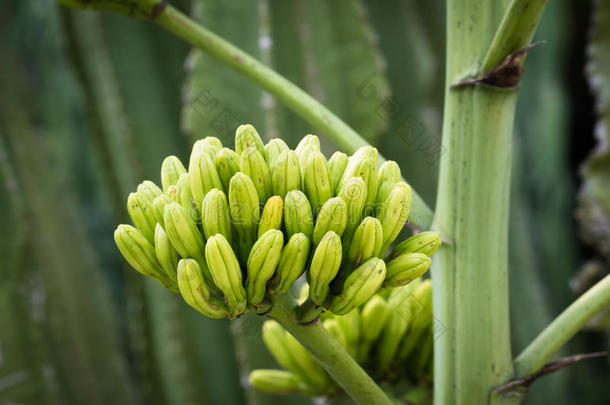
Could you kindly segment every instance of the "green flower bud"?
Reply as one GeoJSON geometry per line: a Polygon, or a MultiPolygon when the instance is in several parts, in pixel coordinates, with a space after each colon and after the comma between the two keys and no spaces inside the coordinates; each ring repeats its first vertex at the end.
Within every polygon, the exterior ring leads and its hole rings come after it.
{"type": "Polygon", "coordinates": [[[191,161],[196,158],[198,154],[203,153],[209,156],[209,157],[213,162],[216,154],[220,148],[215,147],[207,141],[206,139],[202,139],[195,142],[192,149],[190,157],[191,161]]]}
{"type": "Polygon", "coordinates": [[[170,198],[172,202],[179,202],[177,186],[174,185],[170,185],[166,193],[170,198]]]}
{"type": "Polygon", "coordinates": [[[327,162],[323,154],[319,152],[313,152],[308,158],[305,167],[303,180],[305,192],[315,212],[318,212],[324,203],[333,196],[329,170],[327,162]]]}
{"type": "Polygon", "coordinates": [[[247,267],[246,289],[249,304],[255,306],[261,303],[265,295],[267,283],[273,276],[280,260],[284,241],[283,233],[279,230],[271,229],[263,234],[255,243],[248,258],[247,267]]]}
{"type": "Polygon", "coordinates": [[[436,232],[426,231],[414,235],[395,246],[392,254],[393,258],[400,254],[407,253],[422,253],[430,257],[436,252],[441,245],[442,242],[440,237],[436,232]]]}
{"type": "Polygon", "coordinates": [[[275,138],[270,140],[265,146],[265,159],[269,168],[272,169],[273,165],[277,160],[277,159],[281,153],[290,149],[287,145],[283,140],[279,138],[275,138]]]}
{"type": "Polygon", "coordinates": [[[351,356],[355,358],[357,355],[358,347],[358,343],[360,339],[361,319],[359,311],[352,311],[347,314],[340,316],[333,316],[338,322],[342,329],[344,333],[347,345],[345,348],[351,356]]]}
{"type": "Polygon", "coordinates": [[[264,369],[257,369],[250,372],[249,377],[249,381],[250,385],[261,391],[277,394],[302,393],[308,393],[308,388],[305,382],[298,376],[294,373],[289,371],[264,369]]]}
{"type": "Polygon", "coordinates": [[[252,180],[256,189],[260,201],[265,202],[272,192],[271,187],[271,181],[268,167],[261,153],[255,147],[251,147],[244,150],[241,155],[240,166],[241,172],[249,176],[252,180]]]}
{"type": "Polygon", "coordinates": [[[361,177],[364,181],[367,188],[366,211],[372,211],[373,206],[374,206],[378,183],[377,178],[377,169],[375,161],[368,157],[362,157],[358,160],[355,160],[355,164],[351,165],[351,170],[348,174],[349,165],[345,172],[341,184],[343,184],[351,178],[356,177],[361,177]]]}
{"type": "Polygon", "coordinates": [[[353,177],[346,181],[340,190],[338,196],[346,202],[347,208],[347,221],[345,235],[351,238],[351,235],[355,229],[360,223],[363,209],[367,198],[367,192],[366,185],[363,179],[359,177],[353,177]]]}
{"type": "Polygon", "coordinates": [[[387,269],[387,275],[384,284],[385,287],[394,287],[403,286],[420,277],[428,270],[431,264],[430,258],[426,255],[422,253],[404,253],[391,260],[388,264],[387,269]]]}
{"type": "Polygon", "coordinates": [[[364,146],[356,150],[352,156],[356,159],[364,158],[368,158],[374,161],[375,165],[378,163],[378,155],[379,157],[378,151],[375,147],[371,146],[364,146]]]}
{"type": "Polygon", "coordinates": [[[175,185],[178,181],[181,174],[186,173],[186,170],[180,159],[175,156],[169,156],[164,159],[162,164],[161,171],[161,179],[163,190],[167,192],[167,188],[171,185],[175,185]]]}
{"type": "Polygon", "coordinates": [[[401,171],[398,165],[395,161],[387,161],[382,164],[379,170],[378,175],[378,187],[377,191],[376,200],[378,203],[382,202],[386,199],[388,195],[397,183],[401,181],[401,171]]]}
{"type": "Polygon", "coordinates": [[[310,144],[304,147],[300,154],[297,154],[299,163],[300,174],[303,179],[305,178],[305,170],[307,165],[308,159],[315,153],[319,153],[320,151],[316,145],[310,144]]]}
{"type": "Polygon", "coordinates": [[[151,201],[140,192],[135,193],[130,193],[128,197],[127,208],[129,215],[133,223],[142,233],[150,243],[154,243],[154,234],[157,221],[156,219],[151,201]]]}
{"type": "Polygon", "coordinates": [[[309,202],[304,193],[298,190],[292,190],[287,193],[284,202],[284,220],[287,236],[290,237],[297,233],[303,233],[310,239],[312,238],[313,230],[313,221],[312,210],[309,202]]]}
{"type": "Polygon", "coordinates": [[[230,149],[226,148],[221,148],[215,157],[215,165],[220,178],[224,188],[224,190],[228,190],[230,181],[233,176],[240,170],[240,157],[237,153],[230,149]]]}
{"type": "Polygon", "coordinates": [[[358,265],[372,257],[380,256],[383,240],[383,232],[381,224],[378,219],[371,217],[366,217],[356,229],[349,245],[347,255],[349,263],[358,265]]]}
{"type": "Polygon", "coordinates": [[[374,295],[363,307],[361,316],[362,322],[362,339],[369,342],[374,342],[379,336],[390,313],[388,304],[385,299],[378,295],[374,295]]]}
{"type": "Polygon", "coordinates": [[[283,249],[282,254],[277,269],[276,274],[270,284],[269,293],[284,293],[288,292],[293,283],[301,276],[305,269],[309,255],[311,245],[309,240],[303,233],[298,233],[293,235],[283,249]]]}
{"type": "Polygon", "coordinates": [[[164,193],[156,197],[153,201],[153,211],[155,216],[156,222],[163,226],[164,226],[164,209],[167,204],[174,202],[174,201],[168,194],[164,193]]]}
{"type": "Polygon", "coordinates": [[[136,191],[142,194],[152,202],[156,197],[163,193],[163,191],[156,184],[149,180],[145,180],[137,186],[137,190],[136,191]]]}
{"type": "Polygon", "coordinates": [[[192,192],[191,187],[191,179],[189,173],[183,173],[180,177],[176,185],[176,198],[178,203],[184,207],[187,211],[189,215],[195,223],[199,223],[200,220],[199,211],[201,207],[196,205],[192,192]]]}
{"type": "Polygon", "coordinates": [[[409,326],[410,318],[404,314],[404,311],[398,311],[394,312],[391,312],[384,326],[380,342],[378,345],[377,354],[378,361],[381,369],[386,369],[395,358],[399,347],[400,342],[409,326]]]}
{"type": "Polygon", "coordinates": [[[156,255],[161,267],[171,282],[173,290],[177,291],[177,272],[178,254],[168,238],[166,233],[161,225],[157,223],[155,231],[154,246],[156,255]]]}
{"type": "Polygon", "coordinates": [[[260,136],[254,127],[249,124],[241,125],[237,128],[235,138],[235,150],[238,155],[241,156],[244,150],[245,150],[249,147],[255,147],[264,157],[265,151],[264,145],[260,136]]]}
{"type": "Polygon", "coordinates": [[[156,256],[154,247],[144,236],[139,230],[129,225],[119,225],[115,231],[114,236],[115,242],[123,256],[132,267],[143,275],[149,276],[154,278],[166,287],[170,287],[171,283],[162,268],[156,256]]]}
{"type": "Polygon", "coordinates": [[[295,152],[291,150],[286,150],[280,154],[272,168],[272,188],[274,194],[284,198],[289,191],[294,190],[301,190],[301,177],[298,158],[295,152]]]}
{"type": "Polygon", "coordinates": [[[259,201],[256,189],[250,177],[238,171],[230,181],[229,190],[229,204],[232,222],[237,232],[239,249],[238,254],[242,264],[246,262],[252,246],[257,238],[257,231],[260,214],[259,201]]]}
{"type": "Polygon", "coordinates": [[[215,319],[220,319],[225,318],[228,314],[226,307],[224,303],[210,296],[209,288],[203,276],[200,268],[196,261],[192,259],[183,259],[179,261],[177,269],[178,285],[181,294],[185,302],[206,316],[215,319]]]}
{"type": "Polygon", "coordinates": [[[280,366],[296,374],[308,384],[313,394],[322,394],[327,392],[331,383],[328,376],[321,367],[306,349],[287,332],[275,321],[266,321],[263,325],[262,329],[263,341],[280,366]]]}
{"type": "Polygon", "coordinates": [[[165,208],[164,216],[165,230],[170,241],[180,256],[184,258],[192,258],[197,261],[210,288],[215,288],[204,257],[204,243],[203,236],[190,216],[187,210],[178,203],[170,203],[165,208]]]}
{"type": "Polygon", "coordinates": [[[344,331],[338,320],[334,318],[330,318],[323,321],[323,326],[332,337],[348,352],[349,346],[348,342],[344,331]]]}
{"type": "Polygon", "coordinates": [[[378,159],[378,154],[377,149],[371,146],[365,146],[358,149],[349,159],[344,171],[343,176],[340,182],[340,188],[348,179],[361,176],[358,173],[361,171],[360,166],[362,165],[362,161],[367,159],[372,162],[372,166],[376,168],[377,163],[378,159]]]}
{"type": "Polygon", "coordinates": [[[362,308],[361,318],[362,328],[362,333],[357,356],[359,362],[364,362],[368,357],[372,345],[379,337],[387,320],[390,315],[389,307],[386,301],[381,296],[377,294],[370,299],[362,308]]]}
{"type": "Polygon", "coordinates": [[[334,231],[328,231],[321,240],[314,252],[308,274],[308,282],[310,286],[309,297],[313,302],[322,306],[329,292],[329,285],[336,276],[340,267],[342,258],[342,249],[340,237],[334,231]]]}
{"type": "Polygon", "coordinates": [[[399,357],[404,359],[409,355],[426,334],[432,327],[432,285],[430,280],[424,280],[415,287],[408,303],[408,316],[411,320],[409,326],[409,332],[404,337],[399,350],[399,357]]]}
{"type": "Polygon", "coordinates": [[[382,251],[384,253],[388,246],[392,243],[404,226],[408,218],[411,204],[412,196],[411,186],[403,182],[398,182],[387,197],[377,208],[377,217],[382,223],[384,240],[382,251]]]}
{"type": "Polygon", "coordinates": [[[364,303],[372,297],[381,286],[384,280],[386,271],[385,261],[376,257],[373,257],[366,261],[351,273],[346,279],[341,293],[333,298],[331,303],[330,310],[334,313],[340,315],[346,314],[364,303]]]}
{"type": "Polygon", "coordinates": [[[219,234],[223,235],[227,241],[233,241],[233,233],[228,202],[225,193],[217,189],[212,189],[205,195],[202,205],[202,227],[206,239],[208,239],[214,235],[219,234]]]}
{"type": "Polygon", "coordinates": [[[239,263],[230,244],[222,234],[216,234],[208,239],[205,249],[205,256],[213,280],[216,286],[223,292],[230,316],[235,317],[240,315],[246,311],[247,303],[246,292],[242,284],[242,274],[239,263]]]}
{"type": "Polygon", "coordinates": [[[218,151],[223,148],[222,142],[221,142],[219,138],[211,136],[208,136],[203,139],[203,140],[207,142],[209,145],[217,151],[218,151]]]}
{"type": "Polygon", "coordinates": [[[313,232],[313,238],[314,246],[316,246],[325,234],[329,231],[334,231],[337,235],[342,236],[347,223],[347,205],[343,199],[339,197],[334,197],[326,201],[320,210],[318,214],[313,232]]]}
{"type": "Polygon", "coordinates": [[[349,160],[348,156],[344,152],[336,151],[331,157],[328,162],[329,169],[333,194],[334,196],[339,190],[339,185],[343,176],[344,172],[349,160]]]}
{"type": "Polygon", "coordinates": [[[315,135],[309,134],[304,137],[300,141],[295,149],[296,154],[300,157],[298,158],[301,159],[302,155],[315,151],[320,151],[320,143],[319,138],[315,135]],[[308,152],[304,151],[310,146],[314,147],[308,152]]]}
{"type": "Polygon", "coordinates": [[[213,157],[205,151],[201,151],[196,152],[194,150],[189,163],[189,170],[192,194],[196,207],[201,207],[205,194],[215,188],[221,190],[223,189],[223,185],[214,163],[213,157]]]}
{"type": "Polygon", "coordinates": [[[258,226],[258,235],[259,239],[267,230],[274,229],[280,230],[282,225],[283,219],[283,212],[284,206],[282,198],[278,196],[273,196],[267,200],[262,212],[260,222],[258,226]]]}

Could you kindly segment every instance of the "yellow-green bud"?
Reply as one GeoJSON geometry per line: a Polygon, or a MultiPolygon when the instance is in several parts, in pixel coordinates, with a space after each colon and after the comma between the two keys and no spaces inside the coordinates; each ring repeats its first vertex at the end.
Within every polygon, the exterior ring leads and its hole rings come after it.
{"type": "Polygon", "coordinates": [[[344,172],[349,160],[348,156],[344,152],[336,151],[331,157],[328,162],[329,169],[333,194],[334,196],[339,190],[339,185],[343,176],[344,172]]]}
{"type": "Polygon", "coordinates": [[[272,192],[271,187],[271,180],[268,167],[261,153],[254,147],[248,147],[241,153],[240,168],[241,172],[249,176],[252,180],[257,191],[260,202],[265,202],[272,192]]]}
{"type": "Polygon", "coordinates": [[[382,252],[384,252],[387,248],[394,240],[398,235],[404,226],[408,218],[411,205],[412,195],[411,187],[407,184],[403,182],[399,182],[393,188],[385,200],[377,205],[377,217],[381,223],[383,228],[383,233],[384,239],[382,252]]]}
{"type": "Polygon", "coordinates": [[[172,155],[165,158],[162,164],[161,169],[161,179],[163,190],[167,191],[168,186],[177,184],[179,178],[181,174],[186,173],[186,169],[178,157],[172,155]]]}
{"type": "Polygon", "coordinates": [[[379,170],[378,175],[378,187],[377,191],[376,200],[378,203],[383,202],[396,184],[401,181],[401,171],[398,165],[395,161],[385,161],[382,165],[379,170]]]}
{"type": "Polygon", "coordinates": [[[154,234],[157,221],[154,212],[151,200],[146,197],[140,191],[135,193],[130,193],[128,197],[127,208],[129,215],[133,223],[142,233],[150,243],[154,243],[154,234]]]}
{"type": "Polygon", "coordinates": [[[267,200],[262,212],[260,222],[258,226],[258,235],[259,239],[267,230],[274,229],[280,230],[283,222],[283,201],[281,197],[277,196],[273,196],[267,200]]]}
{"type": "Polygon", "coordinates": [[[347,208],[347,221],[345,233],[351,238],[351,235],[355,229],[360,223],[363,209],[366,202],[367,191],[365,181],[359,177],[353,177],[346,181],[340,190],[338,196],[346,202],[347,208]]]}
{"type": "Polygon", "coordinates": [[[368,357],[372,345],[379,337],[390,314],[388,303],[379,294],[375,294],[362,308],[361,312],[362,333],[357,356],[359,362],[364,362],[368,357]]]}
{"type": "Polygon", "coordinates": [[[155,231],[155,235],[154,246],[156,255],[161,267],[164,271],[168,278],[172,283],[173,289],[177,291],[177,272],[178,254],[168,238],[166,233],[161,225],[157,223],[155,231]]]}
{"type": "Polygon", "coordinates": [[[334,317],[338,322],[342,329],[344,333],[347,345],[346,349],[351,356],[355,358],[357,355],[358,347],[358,343],[360,339],[361,319],[360,312],[356,310],[340,316],[335,315],[334,317]]]}
{"type": "Polygon", "coordinates": [[[229,205],[232,222],[237,232],[239,249],[238,254],[243,265],[246,262],[252,246],[257,238],[258,223],[260,218],[260,211],[258,195],[255,187],[250,177],[238,171],[233,177],[230,182],[229,189],[229,205]]]}
{"type": "Polygon", "coordinates": [[[241,156],[244,150],[245,150],[249,147],[255,147],[263,156],[265,153],[264,145],[260,136],[254,127],[249,124],[241,125],[237,128],[235,136],[235,150],[238,155],[241,156]]]}
{"type": "Polygon", "coordinates": [[[165,230],[172,244],[180,256],[184,258],[192,258],[197,261],[210,288],[213,288],[212,280],[204,258],[204,243],[203,236],[190,216],[187,210],[178,203],[170,203],[165,208],[164,216],[165,230]]]}
{"type": "Polygon", "coordinates": [[[170,197],[171,201],[175,202],[179,202],[177,186],[173,185],[169,186],[167,191],[166,194],[170,197]]]}
{"type": "Polygon", "coordinates": [[[315,212],[317,213],[325,202],[333,196],[328,165],[326,159],[322,153],[318,152],[312,152],[308,158],[305,167],[303,180],[305,192],[315,212]]]}
{"type": "Polygon", "coordinates": [[[304,137],[300,141],[295,149],[296,154],[301,158],[303,154],[310,153],[314,151],[320,151],[320,143],[319,138],[315,135],[309,134],[304,137]],[[304,151],[310,146],[314,148],[309,152],[304,151]]]}
{"type": "Polygon", "coordinates": [[[426,255],[422,253],[404,253],[391,260],[388,264],[386,279],[384,283],[384,287],[394,287],[403,286],[422,276],[429,268],[431,264],[430,258],[426,255]]]}
{"type": "Polygon", "coordinates": [[[298,190],[292,190],[287,193],[284,202],[284,220],[287,236],[290,237],[297,233],[303,233],[311,240],[313,232],[313,219],[312,210],[309,202],[304,193],[298,190]]]}
{"type": "Polygon", "coordinates": [[[283,370],[261,369],[257,369],[250,372],[249,377],[249,381],[250,385],[259,390],[275,394],[303,393],[307,393],[308,389],[306,384],[299,376],[292,372],[283,370]]]}
{"type": "Polygon", "coordinates": [[[180,177],[176,185],[176,194],[177,202],[184,207],[187,211],[189,215],[195,223],[200,223],[200,212],[201,207],[196,205],[192,192],[191,187],[191,179],[189,173],[183,173],[180,177]]]}
{"type": "MultiPolygon", "coordinates": [[[[174,202],[174,201],[168,194],[164,193],[156,197],[153,201],[153,211],[155,216],[156,222],[163,226],[164,226],[164,209],[167,204],[174,202]]],[[[176,186],[170,186],[175,187],[176,186]]]]}
{"type": "Polygon", "coordinates": [[[202,226],[206,240],[214,235],[219,234],[223,235],[227,241],[233,241],[233,233],[228,202],[225,193],[217,189],[212,189],[205,195],[202,205],[202,226]]]}
{"type": "Polygon", "coordinates": [[[240,315],[245,312],[247,305],[247,301],[246,292],[242,284],[242,274],[239,263],[231,246],[225,237],[220,234],[216,234],[208,239],[205,249],[205,256],[213,280],[216,286],[223,292],[230,316],[235,317],[240,315]]]}
{"type": "Polygon", "coordinates": [[[281,257],[274,277],[270,284],[269,293],[284,293],[288,292],[292,285],[300,276],[304,272],[310,252],[310,241],[303,233],[298,233],[293,235],[283,249],[281,257]]]}
{"type": "Polygon", "coordinates": [[[154,247],[144,236],[139,230],[129,225],[119,225],[115,231],[114,236],[115,242],[123,256],[132,267],[143,275],[149,276],[154,278],[166,287],[170,287],[171,283],[162,268],[156,256],[154,247]]]}
{"type": "Polygon", "coordinates": [[[220,178],[224,188],[224,190],[228,190],[230,181],[233,176],[240,170],[240,157],[237,153],[230,149],[226,148],[222,148],[216,153],[215,158],[215,165],[220,178]]]}
{"type": "Polygon", "coordinates": [[[374,206],[378,183],[377,178],[377,169],[375,161],[368,157],[362,157],[352,166],[352,172],[348,174],[347,169],[343,177],[342,184],[344,184],[350,177],[361,177],[364,181],[367,187],[366,212],[371,212],[374,206]]]}
{"type": "Polygon", "coordinates": [[[272,188],[274,194],[284,198],[289,191],[294,190],[301,190],[301,175],[298,158],[295,152],[291,150],[286,150],[280,154],[272,168],[272,188]]]}
{"type": "Polygon", "coordinates": [[[156,197],[163,193],[163,191],[156,184],[149,180],[145,180],[137,186],[137,190],[136,191],[142,194],[152,202],[156,197]]]}
{"type": "Polygon", "coordinates": [[[261,303],[265,295],[267,283],[273,276],[280,260],[284,241],[283,233],[279,230],[271,229],[263,234],[255,243],[248,258],[247,267],[246,290],[249,304],[255,306],[261,303]]]}
{"type": "Polygon", "coordinates": [[[209,156],[209,157],[213,162],[215,155],[218,150],[217,148],[211,145],[208,141],[204,139],[199,139],[201,140],[196,141],[192,149],[190,157],[190,161],[194,160],[198,154],[203,153],[209,156]]]}
{"type": "Polygon", "coordinates": [[[336,276],[340,267],[342,258],[342,247],[340,238],[334,231],[329,231],[324,236],[316,248],[313,255],[308,273],[308,282],[310,286],[309,297],[313,302],[322,306],[329,292],[329,285],[336,276]]]}
{"type": "Polygon", "coordinates": [[[223,148],[222,142],[221,142],[219,138],[211,136],[208,136],[203,139],[205,141],[213,148],[217,151],[223,148]]]}
{"type": "Polygon", "coordinates": [[[348,247],[348,252],[347,257],[350,264],[355,264],[356,266],[372,257],[380,256],[383,240],[383,232],[381,224],[377,218],[371,217],[366,217],[356,229],[352,238],[351,243],[348,247]]]}
{"type": "Polygon", "coordinates": [[[189,164],[189,170],[192,194],[196,207],[201,207],[205,194],[215,188],[222,190],[223,186],[216,168],[213,158],[210,154],[204,151],[193,152],[189,164]]]}
{"type": "Polygon", "coordinates": [[[313,239],[314,245],[317,245],[324,235],[329,231],[334,231],[337,235],[342,236],[347,223],[347,206],[344,200],[339,197],[335,197],[326,201],[322,207],[317,217],[313,233],[313,239]]]}
{"type": "Polygon", "coordinates": [[[440,237],[436,232],[426,231],[414,235],[395,246],[392,254],[394,257],[400,254],[407,253],[422,253],[430,257],[436,252],[441,245],[442,242],[440,237]]]}
{"type": "Polygon", "coordinates": [[[198,263],[192,259],[183,259],[179,261],[177,269],[178,285],[181,294],[185,302],[206,316],[215,319],[220,319],[225,318],[228,314],[227,309],[224,303],[210,296],[210,292],[198,263]]]}
{"type": "Polygon", "coordinates": [[[329,309],[334,313],[340,315],[346,314],[364,303],[372,297],[381,286],[384,280],[386,271],[385,261],[374,256],[362,264],[351,273],[346,279],[341,293],[333,298],[329,309]]]}
{"type": "Polygon", "coordinates": [[[281,153],[289,149],[287,145],[283,140],[279,138],[275,138],[270,140],[265,146],[265,152],[264,156],[269,168],[272,169],[274,164],[281,153]]]}

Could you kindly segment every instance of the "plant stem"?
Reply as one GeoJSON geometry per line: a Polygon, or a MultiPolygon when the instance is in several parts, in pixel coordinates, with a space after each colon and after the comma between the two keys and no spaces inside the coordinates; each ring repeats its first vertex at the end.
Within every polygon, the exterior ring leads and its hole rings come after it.
{"type": "MultiPolygon", "coordinates": [[[[447,0],[447,62],[443,145],[446,149],[441,159],[436,211],[433,227],[454,243],[444,245],[433,261],[434,297],[434,314],[445,331],[435,342],[435,404],[488,404],[490,389],[513,376],[511,356],[508,299],[507,249],[511,151],[514,115],[518,91],[479,86],[450,86],[468,76],[478,76],[493,39],[491,60],[502,61],[506,44],[516,45],[521,40],[530,41],[538,20],[532,19],[518,41],[513,39],[514,27],[524,27],[514,23],[516,14],[510,7],[502,19],[502,1],[447,0]]],[[[514,0],[513,5],[522,1],[514,0]]]]}
{"type": "Polygon", "coordinates": [[[307,326],[297,324],[297,317],[294,310],[295,302],[286,294],[274,297],[273,309],[268,315],[277,321],[301,343],[316,359],[321,365],[337,382],[356,403],[364,405],[374,404],[379,405],[391,405],[392,403],[385,393],[380,388],[332,336],[321,326],[320,322],[307,326]]]}
{"type": "Polygon", "coordinates": [[[522,378],[536,372],[542,368],[563,345],[595,315],[610,304],[610,274],[592,287],[575,301],[556,318],[531,342],[515,360],[516,377],[522,378]]]}

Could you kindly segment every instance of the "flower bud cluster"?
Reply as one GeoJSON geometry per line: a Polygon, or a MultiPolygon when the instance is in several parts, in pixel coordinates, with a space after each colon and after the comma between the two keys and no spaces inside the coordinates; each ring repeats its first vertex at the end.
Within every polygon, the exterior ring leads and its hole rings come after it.
{"type": "MultiPolygon", "coordinates": [[[[138,271],[157,280],[169,289],[180,292],[188,304],[211,318],[237,317],[249,310],[264,312],[270,308],[269,295],[287,293],[296,280],[305,273],[309,289],[309,301],[314,305],[338,315],[347,315],[368,301],[382,288],[403,286],[422,276],[430,266],[430,257],[441,244],[437,234],[430,232],[421,233],[397,245],[385,260],[387,251],[405,225],[411,205],[411,187],[402,181],[399,166],[390,160],[378,167],[378,151],[372,146],[361,147],[351,157],[338,151],[328,160],[321,151],[319,137],[307,134],[293,151],[281,139],[274,139],[265,145],[254,127],[242,124],[236,131],[235,150],[224,147],[218,138],[208,137],[195,142],[187,166],[174,156],[166,157],[161,168],[161,189],[149,180],[144,182],[127,198],[128,211],[134,225],[120,225],[115,232],[115,241],[126,260],[138,271]]],[[[291,378],[283,378],[288,383],[295,383],[291,378]]]]}

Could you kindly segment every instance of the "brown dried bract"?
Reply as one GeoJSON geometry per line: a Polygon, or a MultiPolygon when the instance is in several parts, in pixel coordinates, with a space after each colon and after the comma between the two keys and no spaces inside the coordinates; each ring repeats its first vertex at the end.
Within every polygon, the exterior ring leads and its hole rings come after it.
{"type": "Polygon", "coordinates": [[[518,88],[523,71],[522,63],[528,51],[545,41],[538,41],[534,43],[510,53],[507,57],[491,70],[476,78],[469,78],[456,82],[450,86],[455,87],[466,85],[474,85],[478,84],[498,88],[518,88]]]}

